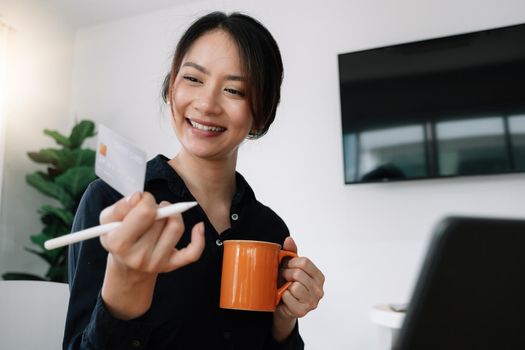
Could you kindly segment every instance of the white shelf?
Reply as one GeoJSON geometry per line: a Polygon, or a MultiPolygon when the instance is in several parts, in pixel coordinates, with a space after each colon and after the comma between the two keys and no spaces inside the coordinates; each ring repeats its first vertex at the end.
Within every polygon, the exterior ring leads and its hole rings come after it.
{"type": "Polygon", "coordinates": [[[371,311],[370,316],[372,322],[379,325],[390,328],[394,330],[400,329],[403,322],[405,316],[405,312],[398,312],[394,311],[386,304],[380,304],[374,306],[371,311]]]}

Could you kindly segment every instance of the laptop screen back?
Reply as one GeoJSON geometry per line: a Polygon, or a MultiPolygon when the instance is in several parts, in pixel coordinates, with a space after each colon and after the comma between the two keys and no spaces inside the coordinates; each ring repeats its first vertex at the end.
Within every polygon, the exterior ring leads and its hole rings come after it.
{"type": "Polygon", "coordinates": [[[525,220],[509,220],[453,217],[442,221],[435,231],[406,315],[404,323],[399,333],[394,349],[398,350],[503,349],[525,349],[525,220]]]}

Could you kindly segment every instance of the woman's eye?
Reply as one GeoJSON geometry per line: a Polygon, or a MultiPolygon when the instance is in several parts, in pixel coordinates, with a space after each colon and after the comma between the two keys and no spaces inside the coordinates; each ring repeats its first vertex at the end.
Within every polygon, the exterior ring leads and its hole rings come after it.
{"type": "Polygon", "coordinates": [[[196,78],[192,76],[185,75],[184,77],[183,75],[183,79],[187,80],[193,83],[200,83],[199,79],[196,78]]]}
{"type": "Polygon", "coordinates": [[[230,88],[226,88],[225,91],[231,94],[236,95],[240,97],[244,97],[244,92],[242,92],[242,91],[230,88]]]}

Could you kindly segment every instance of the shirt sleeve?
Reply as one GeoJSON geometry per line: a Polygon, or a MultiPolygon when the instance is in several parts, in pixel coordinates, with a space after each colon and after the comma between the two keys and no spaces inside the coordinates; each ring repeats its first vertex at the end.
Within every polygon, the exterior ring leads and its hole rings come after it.
{"type": "Polygon", "coordinates": [[[265,350],[304,350],[304,343],[299,333],[298,326],[298,320],[290,336],[286,339],[284,343],[279,343],[275,340],[271,334],[270,334],[265,350]]]}
{"type": "Polygon", "coordinates": [[[79,349],[111,349],[119,350],[143,348],[147,348],[147,343],[152,331],[152,325],[145,320],[148,318],[147,314],[133,320],[124,321],[114,318],[109,312],[105,306],[99,293],[95,307],[91,315],[91,319],[83,333],[79,349]]]}
{"type": "MultiPolygon", "coordinates": [[[[100,292],[106,267],[107,253],[101,245],[99,239],[90,239],[70,246],[68,254],[68,272],[70,292],[70,297],[66,320],[63,344],[63,349],[129,349],[144,348],[152,328],[147,320],[147,314],[135,320],[124,321],[116,319],[108,312],[101,297],[100,292]]],[[[106,207],[123,197],[110,188],[102,180],[97,180],[88,187],[83,196],[75,216],[73,227],[74,232],[87,228],[98,225],[100,212],[106,207]]]]}

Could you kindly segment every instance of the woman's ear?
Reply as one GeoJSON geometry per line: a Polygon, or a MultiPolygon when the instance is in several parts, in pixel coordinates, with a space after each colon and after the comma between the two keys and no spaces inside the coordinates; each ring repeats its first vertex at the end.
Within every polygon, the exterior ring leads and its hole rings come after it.
{"type": "Polygon", "coordinates": [[[252,137],[252,138],[258,135],[259,133],[258,129],[256,127],[252,127],[248,135],[248,137],[252,137]]]}
{"type": "Polygon", "coordinates": [[[252,119],[252,125],[249,134],[250,136],[254,136],[258,135],[260,128],[257,124],[255,120],[255,118],[252,119]]]}

